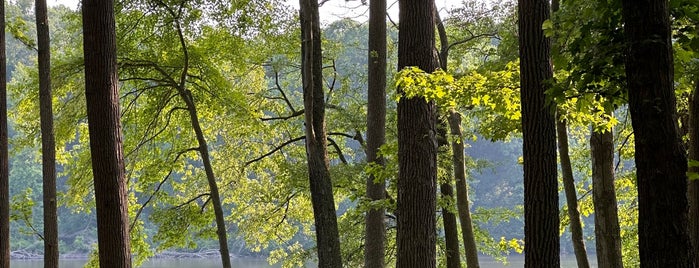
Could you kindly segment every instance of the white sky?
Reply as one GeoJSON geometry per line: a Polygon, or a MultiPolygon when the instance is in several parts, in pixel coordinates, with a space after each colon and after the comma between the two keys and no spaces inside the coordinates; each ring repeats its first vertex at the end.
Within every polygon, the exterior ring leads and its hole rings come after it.
{"type": "MultiPolygon", "coordinates": [[[[353,0],[349,1],[343,0],[330,0],[320,8],[321,20],[325,22],[334,21],[343,18],[350,17],[360,21],[365,21],[368,17],[368,6],[362,6],[360,0],[353,0]]],[[[458,0],[435,0],[437,5],[440,10],[449,9],[461,4],[462,1],[458,0]]],[[[49,0],[46,2],[50,5],[56,5],[63,4],[73,9],[77,9],[79,0],[49,0]]],[[[387,0],[389,8],[389,15],[393,21],[398,21],[398,5],[397,0],[387,0]]],[[[298,7],[298,0],[280,0],[292,5],[293,6],[298,7]]]]}

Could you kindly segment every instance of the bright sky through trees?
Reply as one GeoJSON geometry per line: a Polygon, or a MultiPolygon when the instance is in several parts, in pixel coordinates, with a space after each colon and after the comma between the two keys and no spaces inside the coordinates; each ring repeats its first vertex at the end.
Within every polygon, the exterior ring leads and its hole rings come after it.
{"type": "MultiPolygon", "coordinates": [[[[344,1],[346,0],[328,0],[320,9],[321,20],[325,22],[334,21],[343,18],[353,18],[359,21],[366,21],[368,18],[368,4],[364,5],[358,0],[344,1]]],[[[446,9],[450,9],[458,5],[462,1],[446,0],[437,0],[435,1],[442,14],[446,9]]],[[[76,9],[80,0],[48,0],[48,4],[52,6],[57,5],[65,5],[73,9],[76,9]]],[[[389,11],[389,16],[394,22],[398,21],[398,6],[397,1],[388,1],[389,11]]],[[[283,0],[287,3],[297,8],[298,8],[298,1],[294,0],[283,0]]]]}

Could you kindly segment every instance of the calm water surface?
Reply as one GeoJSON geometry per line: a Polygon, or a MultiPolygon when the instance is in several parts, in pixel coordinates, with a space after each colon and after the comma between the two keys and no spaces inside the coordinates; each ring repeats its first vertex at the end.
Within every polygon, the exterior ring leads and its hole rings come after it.
{"type": "MultiPolygon", "coordinates": [[[[141,268],[168,268],[172,267],[181,268],[216,268],[221,267],[220,260],[206,259],[155,259],[145,263],[141,268]]],[[[508,265],[504,265],[486,257],[480,257],[480,263],[482,268],[501,268],[524,267],[524,260],[522,256],[510,256],[508,265]]],[[[280,267],[270,265],[263,259],[234,259],[232,262],[233,267],[242,268],[263,268],[280,267]]],[[[11,262],[12,268],[43,268],[43,263],[41,260],[21,261],[20,260],[11,262]]],[[[84,264],[86,260],[63,260],[59,266],[63,268],[81,268],[84,264]]],[[[561,267],[566,268],[572,268],[577,267],[575,260],[573,256],[561,256],[561,267]]],[[[596,267],[595,256],[590,256],[591,266],[596,267]]],[[[314,267],[316,266],[310,265],[306,267],[314,267]]]]}

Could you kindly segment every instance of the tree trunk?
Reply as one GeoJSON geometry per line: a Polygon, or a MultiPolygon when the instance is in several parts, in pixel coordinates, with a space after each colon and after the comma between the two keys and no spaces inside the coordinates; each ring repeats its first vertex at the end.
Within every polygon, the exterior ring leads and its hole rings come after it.
{"type": "Polygon", "coordinates": [[[209,187],[211,200],[214,210],[218,238],[222,262],[222,267],[227,268],[231,268],[230,257],[227,240],[227,233],[221,200],[215,176],[213,170],[209,155],[208,146],[199,122],[196,106],[194,100],[190,91],[180,87],[178,92],[185,102],[189,114],[199,147],[198,150],[201,156],[209,187]]]}
{"type": "MultiPolygon", "coordinates": [[[[464,248],[468,268],[479,268],[478,254],[469,206],[468,193],[468,187],[466,181],[465,169],[463,136],[461,126],[461,115],[453,109],[449,111],[448,120],[451,135],[458,138],[452,142],[452,163],[456,182],[457,192],[456,202],[462,231],[462,237],[464,241],[464,248]]],[[[440,51],[439,56],[441,69],[447,72],[448,68],[449,42],[445,27],[440,17],[438,12],[435,12],[436,20],[436,24],[440,40],[440,51]]]]}
{"type": "Polygon", "coordinates": [[[550,102],[546,100],[545,92],[547,88],[547,81],[552,78],[552,68],[550,60],[550,40],[543,34],[542,23],[550,17],[549,2],[544,0],[519,0],[519,41],[521,80],[522,123],[524,172],[525,251],[525,267],[560,267],[559,251],[559,219],[557,179],[556,142],[554,111],[550,102]]]}
{"type": "Polygon", "coordinates": [[[592,161],[593,203],[595,211],[595,225],[596,247],[598,265],[601,267],[619,268],[623,267],[621,251],[621,242],[617,203],[614,184],[614,146],[613,135],[610,130],[603,133],[593,131],[590,138],[591,157],[592,161]]]}
{"type": "MultiPolygon", "coordinates": [[[[445,235],[446,256],[447,268],[453,268],[461,267],[458,233],[458,227],[456,223],[456,215],[450,211],[451,203],[446,207],[442,207],[442,216],[445,235]]],[[[444,26],[435,5],[433,9],[435,13],[435,21],[440,39],[442,53],[438,54],[439,65],[442,70],[447,71],[448,47],[448,40],[444,26]]],[[[442,198],[451,200],[455,200],[452,185],[452,177],[447,177],[445,182],[439,185],[442,198]]],[[[438,124],[438,148],[449,145],[447,139],[447,122],[441,121],[438,124]]],[[[437,118],[444,112],[438,110],[437,118]]]]}
{"type": "Polygon", "coordinates": [[[10,267],[10,245],[9,216],[10,212],[9,191],[9,158],[8,135],[7,115],[6,68],[6,53],[5,30],[5,5],[3,0],[0,4],[0,267],[10,267]]]}
{"type": "Polygon", "coordinates": [[[304,105],[305,110],[306,146],[311,196],[313,206],[317,244],[318,262],[319,267],[338,268],[342,266],[338,228],[331,181],[330,177],[325,124],[325,101],[322,77],[322,62],[321,35],[317,0],[300,0],[300,14],[302,38],[302,69],[304,105]]]}
{"type": "MultiPolygon", "coordinates": [[[[195,101],[190,91],[186,89],[189,67],[189,52],[184,34],[179,21],[175,20],[174,23],[183,54],[183,67],[177,87],[178,94],[185,103],[198,144],[197,150],[199,151],[205,171],[210,193],[210,197],[214,211],[219,247],[223,268],[231,268],[230,256],[227,239],[227,231],[220,197],[216,179],[210,159],[208,145],[200,124],[195,101]]],[[[173,18],[179,17],[170,7],[164,6],[173,18]]]]}
{"type": "Polygon", "coordinates": [[[58,233],[57,212],[56,193],[55,142],[53,126],[52,95],[50,69],[50,42],[46,0],[36,0],[35,4],[36,12],[36,19],[38,46],[39,84],[41,133],[42,145],[43,200],[44,236],[44,268],[58,267],[59,252],[58,249],[58,233]]]}
{"type": "MultiPolygon", "coordinates": [[[[446,248],[445,250],[446,254],[447,268],[460,268],[461,266],[458,236],[458,229],[456,221],[456,215],[450,211],[447,207],[442,207],[442,215],[444,227],[446,248]]],[[[454,200],[454,195],[450,177],[448,182],[440,184],[440,189],[442,198],[447,199],[454,200]]],[[[453,206],[450,202],[448,206],[453,206]]]]}
{"type": "MultiPolygon", "coordinates": [[[[399,166],[397,212],[397,267],[402,268],[412,267],[431,268],[436,267],[436,172],[437,168],[436,155],[437,151],[436,132],[436,108],[434,103],[429,103],[420,97],[409,99],[401,97],[398,106],[398,154],[399,166]]],[[[398,64],[399,69],[409,66],[415,66],[430,74],[439,66],[434,51],[435,41],[433,0],[399,0],[400,14],[398,64]]]]}
{"type": "Polygon", "coordinates": [[[639,248],[641,267],[694,267],[695,257],[692,250],[688,231],[687,170],[687,160],[684,147],[678,132],[676,109],[676,101],[673,88],[673,64],[671,34],[668,2],[663,0],[622,0],[622,14],[624,21],[624,29],[629,46],[626,62],[626,72],[628,83],[629,106],[635,138],[635,154],[639,208],[639,248]]]}
{"type": "MultiPolygon", "coordinates": [[[[374,163],[381,166],[386,166],[383,157],[378,156],[379,147],[385,143],[386,105],[386,49],[387,45],[386,30],[386,0],[370,0],[368,50],[368,88],[367,119],[367,163],[374,163]]],[[[368,210],[365,220],[364,268],[383,268],[385,264],[385,229],[384,216],[385,212],[383,208],[377,208],[368,210]]],[[[366,183],[367,197],[369,201],[378,201],[384,199],[385,185],[385,179],[369,176],[366,183]]]]}
{"type": "MultiPolygon", "coordinates": [[[[568,210],[568,216],[570,220],[570,227],[572,242],[577,263],[579,268],[588,268],[590,267],[587,255],[580,216],[578,208],[577,195],[569,152],[569,148],[567,128],[567,124],[566,120],[557,120],[557,132],[558,146],[562,175],[568,210]]],[[[604,267],[608,266],[600,266],[604,267]]]]}
{"type": "Polygon", "coordinates": [[[121,127],[120,123],[115,26],[113,1],[102,0],[84,1],[82,8],[84,43],[85,81],[88,120],[97,217],[99,262],[101,268],[131,268],[131,260],[129,228],[123,155],[121,127]]]}
{"type": "Polygon", "coordinates": [[[458,112],[451,110],[449,117],[449,122],[451,130],[451,134],[457,137],[452,143],[454,174],[456,180],[457,198],[457,205],[462,232],[462,239],[463,237],[466,259],[468,268],[476,268],[480,267],[478,258],[478,254],[472,220],[469,207],[468,188],[465,170],[464,151],[465,150],[462,130],[461,127],[461,116],[458,112]]]}
{"type": "MultiPolygon", "coordinates": [[[[690,100],[689,114],[689,159],[696,161],[699,161],[699,95],[699,80],[695,82],[695,88],[690,100]]],[[[696,257],[699,250],[699,180],[690,180],[688,186],[689,208],[689,217],[690,235],[695,255],[696,257]]],[[[699,173],[699,167],[696,166],[688,168],[690,172],[699,173]]]]}

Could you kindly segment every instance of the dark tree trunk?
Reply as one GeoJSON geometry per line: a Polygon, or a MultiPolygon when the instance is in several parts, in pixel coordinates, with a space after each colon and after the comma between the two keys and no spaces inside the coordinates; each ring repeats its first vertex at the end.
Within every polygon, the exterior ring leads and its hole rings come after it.
{"type": "Polygon", "coordinates": [[[593,203],[595,211],[595,230],[597,258],[599,267],[619,268],[623,267],[621,251],[621,242],[617,203],[614,184],[614,147],[613,134],[609,131],[602,133],[593,131],[590,140],[591,155],[592,163],[593,203]]]}
{"type": "MultiPolygon", "coordinates": [[[[689,159],[696,161],[699,161],[699,94],[699,79],[695,83],[695,88],[690,100],[689,115],[689,159]]],[[[695,255],[696,257],[699,250],[699,180],[690,180],[688,186],[689,208],[689,217],[690,235],[695,255]]],[[[689,172],[699,173],[699,167],[694,166],[689,168],[689,172]]]]}
{"type": "Polygon", "coordinates": [[[0,4],[0,267],[9,267],[10,263],[10,249],[9,212],[10,208],[9,195],[9,159],[8,136],[7,114],[6,69],[5,14],[5,5],[3,0],[0,4]]]}
{"type": "Polygon", "coordinates": [[[322,77],[322,62],[321,35],[317,0],[300,0],[300,12],[302,39],[302,68],[304,104],[305,112],[306,146],[310,186],[315,222],[315,227],[317,244],[318,262],[319,267],[337,268],[342,267],[342,263],[336,213],[334,203],[332,186],[330,177],[325,124],[325,101],[322,77]]]}
{"type": "Polygon", "coordinates": [[[449,121],[451,132],[457,139],[452,141],[452,145],[454,172],[456,182],[457,200],[457,206],[459,214],[459,218],[461,226],[467,264],[467,268],[476,268],[480,267],[479,263],[478,254],[472,220],[469,207],[468,188],[465,170],[464,149],[465,151],[463,135],[461,127],[461,115],[455,111],[451,111],[449,117],[449,121]]]}
{"type": "MultiPolygon", "coordinates": [[[[458,235],[458,227],[456,223],[456,215],[450,211],[449,207],[442,207],[442,214],[445,236],[445,247],[447,268],[454,268],[461,267],[461,262],[458,235]]],[[[439,61],[439,65],[442,70],[447,71],[448,47],[448,40],[444,26],[435,4],[434,8],[435,16],[435,21],[440,39],[441,47],[441,52],[438,56],[439,61]]],[[[445,199],[454,200],[454,191],[452,187],[453,178],[447,177],[445,182],[440,185],[441,196],[445,199]]],[[[438,124],[438,147],[448,146],[447,135],[447,122],[441,120],[438,124]]],[[[442,117],[439,115],[444,111],[438,111],[438,117],[442,117]]]]}
{"type": "MultiPolygon", "coordinates": [[[[398,153],[399,167],[397,213],[397,267],[402,268],[412,267],[431,268],[436,267],[436,172],[437,168],[436,155],[437,151],[436,130],[436,108],[434,104],[426,102],[424,98],[417,97],[410,99],[401,97],[398,106],[398,153]]],[[[398,64],[399,70],[409,66],[415,66],[430,74],[439,66],[434,52],[435,40],[433,0],[399,0],[400,14],[398,64]]]]}
{"type": "Polygon", "coordinates": [[[691,248],[690,238],[688,230],[687,172],[687,162],[686,153],[679,134],[676,111],[676,101],[673,88],[673,69],[672,48],[668,1],[660,0],[622,0],[622,12],[626,37],[629,46],[626,61],[626,73],[628,81],[629,106],[635,138],[635,154],[639,208],[639,248],[641,267],[695,267],[695,257],[691,248]]]}
{"type": "MultiPolygon", "coordinates": [[[[557,133],[558,145],[561,169],[568,210],[568,216],[570,220],[570,226],[571,236],[577,263],[579,268],[588,268],[590,267],[587,255],[580,216],[578,208],[577,195],[569,152],[569,148],[567,128],[567,124],[565,120],[559,120],[557,123],[557,133]]],[[[608,266],[600,266],[604,267],[608,266]]]]}
{"type": "Polygon", "coordinates": [[[59,252],[58,249],[58,227],[57,218],[55,152],[55,142],[53,126],[52,95],[50,69],[50,46],[49,31],[46,0],[35,0],[38,49],[40,111],[42,150],[43,194],[44,242],[44,267],[58,267],[59,252]]]}
{"type": "Polygon", "coordinates": [[[549,1],[544,0],[519,0],[519,48],[520,54],[522,119],[524,173],[525,250],[525,267],[560,267],[559,251],[559,219],[557,179],[556,142],[555,122],[552,104],[546,100],[545,93],[548,81],[552,78],[552,68],[550,60],[550,40],[543,34],[542,23],[550,17],[549,1]]]}
{"type": "MultiPolygon", "coordinates": [[[[567,128],[567,120],[557,120],[556,124],[558,145],[560,162],[562,174],[562,179],[567,202],[568,214],[570,222],[570,226],[571,237],[577,264],[579,268],[586,268],[590,267],[587,255],[578,205],[577,194],[569,152],[569,148],[567,128]]],[[[560,0],[552,0],[551,7],[552,13],[556,13],[560,7],[560,0]]],[[[554,50],[560,48],[553,47],[554,50]]]]}
{"type": "MultiPolygon", "coordinates": [[[[461,264],[459,247],[458,232],[458,227],[456,221],[456,215],[450,211],[448,207],[442,207],[442,215],[444,227],[446,250],[445,248],[446,256],[447,268],[460,268],[461,264]]],[[[448,177],[446,182],[440,184],[440,190],[443,199],[455,200],[452,185],[451,186],[452,181],[450,177],[448,177]]],[[[453,206],[453,204],[449,203],[449,207],[453,206]]]]}
{"type": "MultiPolygon", "coordinates": [[[[214,211],[215,219],[217,230],[217,235],[223,268],[231,268],[230,256],[227,239],[227,233],[220,195],[212,165],[210,159],[207,142],[200,124],[195,101],[191,92],[186,87],[189,69],[189,51],[180,22],[175,19],[174,24],[183,54],[183,68],[177,86],[178,94],[185,103],[198,144],[197,150],[199,151],[205,171],[210,193],[210,197],[214,211]]],[[[164,6],[173,18],[177,18],[175,11],[168,6],[164,6]]]]}
{"type": "Polygon", "coordinates": [[[101,268],[131,268],[131,260],[129,228],[125,180],[119,106],[118,81],[116,54],[116,38],[113,1],[102,0],[84,1],[82,8],[84,43],[85,81],[88,120],[97,217],[99,262],[101,268]]]}
{"type": "Polygon", "coordinates": [[[209,187],[211,200],[214,210],[218,238],[222,262],[222,267],[227,268],[231,268],[230,256],[228,247],[225,221],[220,197],[215,175],[214,174],[212,165],[209,156],[208,145],[199,122],[196,106],[192,95],[190,91],[180,87],[179,92],[187,107],[198,144],[198,150],[201,156],[209,187]]]}
{"type": "MultiPolygon", "coordinates": [[[[367,162],[382,166],[386,165],[383,157],[378,156],[379,147],[385,143],[386,103],[386,49],[387,45],[386,30],[386,0],[370,0],[368,50],[368,88],[367,119],[367,162]]],[[[383,268],[385,264],[385,237],[384,208],[378,208],[367,211],[365,222],[364,268],[383,268]]],[[[385,180],[369,176],[366,183],[368,201],[376,201],[384,199],[385,185],[385,180]]]]}
{"type": "MultiPolygon", "coordinates": [[[[449,111],[448,122],[450,129],[450,133],[457,139],[452,141],[452,163],[454,172],[453,174],[456,181],[457,193],[456,197],[457,209],[461,226],[467,265],[470,268],[479,268],[478,254],[469,206],[468,193],[468,187],[466,182],[463,137],[461,126],[461,115],[453,109],[449,111]]],[[[445,27],[440,17],[438,12],[435,12],[436,20],[436,24],[440,40],[440,51],[439,56],[441,69],[447,72],[448,68],[449,42],[445,27]]]]}

